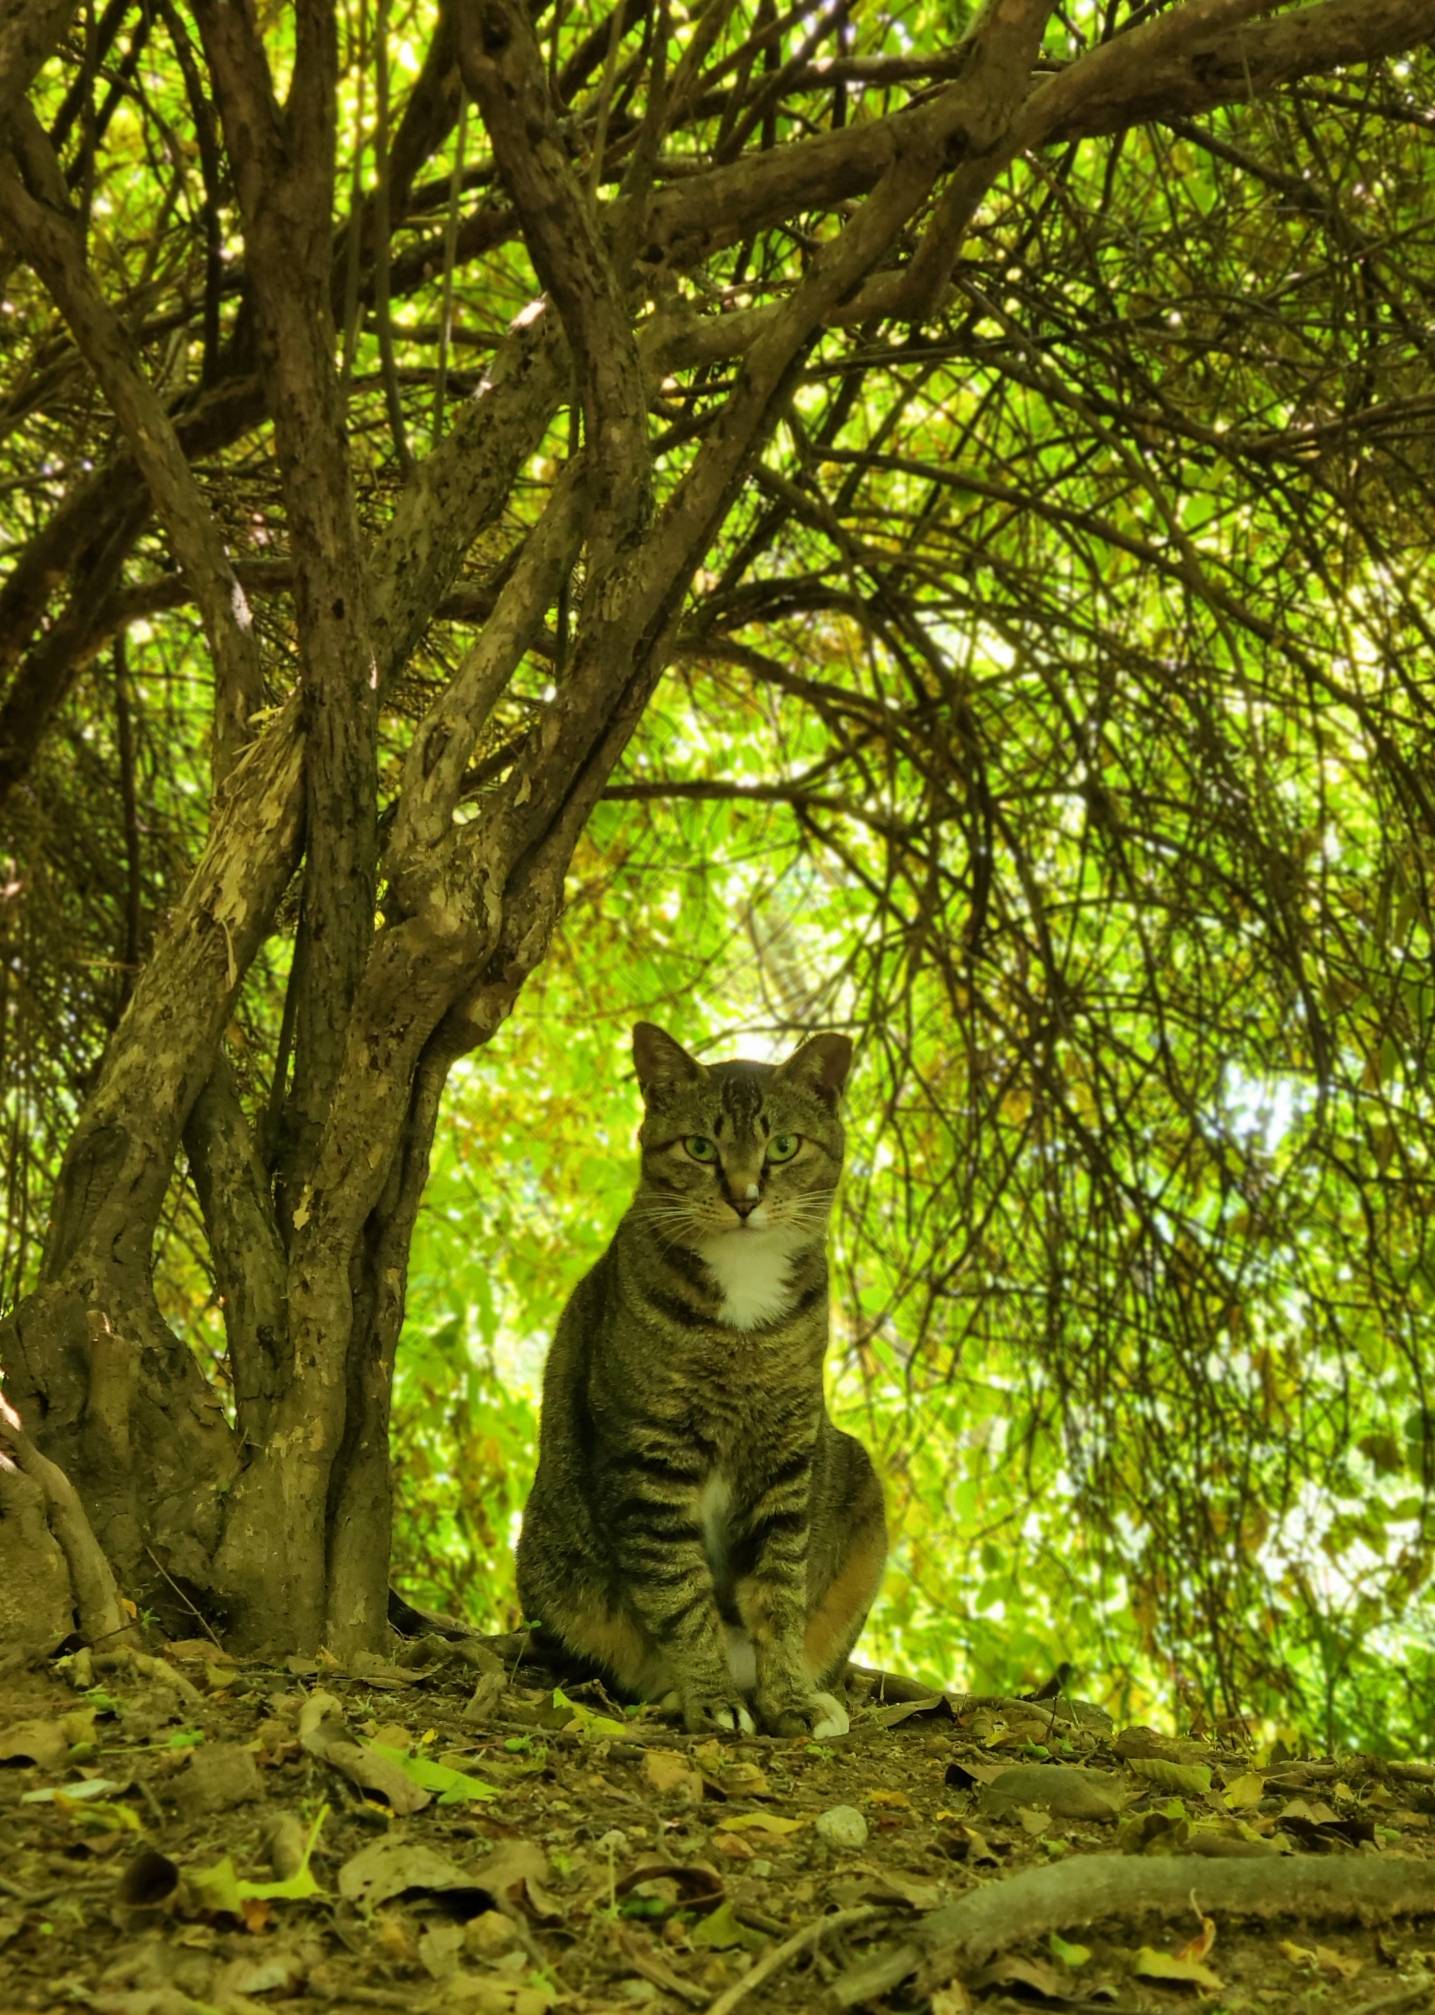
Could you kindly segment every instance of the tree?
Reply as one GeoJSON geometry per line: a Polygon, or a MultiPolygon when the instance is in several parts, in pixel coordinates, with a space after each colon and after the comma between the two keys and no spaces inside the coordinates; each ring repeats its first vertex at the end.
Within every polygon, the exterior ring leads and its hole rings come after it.
{"type": "MultiPolygon", "coordinates": [[[[196,609],[208,665],[213,806],[201,853],[154,935],[64,1149],[40,1271],[2,1338],[17,1505],[60,1504],[68,1476],[124,1589],[165,1607],[177,1589],[226,1621],[237,1642],[370,1648],[383,1628],[389,1529],[388,1405],[410,1242],[448,1069],[495,1032],[550,945],[574,852],[628,745],[707,588],[781,619],[782,597],[757,564],[781,525],[815,526],[839,553],[856,471],[882,467],[882,423],[843,437],[875,355],[1008,342],[1007,372],[1141,471],[1142,442],[1023,334],[1022,306],[990,294],[1033,185],[1094,221],[1129,171],[1123,142],[1155,123],[1298,206],[1290,175],[1192,121],[1422,44],[1431,24],[1420,0],[1334,0],[1282,10],[1251,0],[1081,10],[1069,21],[1044,0],[991,0],[953,46],[865,53],[839,10],[810,19],[721,6],[530,14],[503,0],[400,16],[388,5],[341,57],[338,17],[316,0],[277,16],[210,4],[90,16],[30,0],[5,27],[0,227],[27,268],[12,406],[23,454],[62,436],[65,495],[44,463],[0,599],[0,787],[22,804],[67,693],[142,610],[196,609]],[[154,1301],[153,1245],[183,1152],[225,1311],[234,1421],[154,1301]],[[283,1013],[258,1080],[236,1069],[230,1031],[290,940],[283,1013]],[[828,475],[794,494],[762,458],[779,427],[828,475]],[[235,559],[243,513],[283,555],[256,566],[235,559]],[[430,642],[441,616],[470,629],[456,664],[430,642]],[[401,107],[391,77],[400,43],[422,49],[401,107]],[[830,378],[838,386],[809,434],[800,394],[830,378]],[[372,93],[373,188],[342,123],[363,136],[372,93]],[[403,297],[428,304],[432,325],[396,321],[403,297]],[[1106,188],[1079,180],[1095,147],[1106,188]],[[414,446],[432,393],[431,445],[414,446]]],[[[914,725],[930,827],[983,805],[965,697],[899,595],[852,612],[931,679],[914,725]]],[[[892,469],[913,546],[1001,472],[953,466],[940,424],[925,453],[892,469]]],[[[1188,523],[1136,527],[1118,517],[1087,528],[1184,577],[1228,631],[1247,622],[1209,581],[1188,523]]],[[[852,609],[839,590],[788,585],[788,609],[852,609]]],[[[969,854],[971,933],[984,915],[980,843],[969,854]]],[[[121,644],[112,658],[120,706],[133,677],[121,644]]],[[[913,959],[931,912],[914,884],[913,959]]]]}

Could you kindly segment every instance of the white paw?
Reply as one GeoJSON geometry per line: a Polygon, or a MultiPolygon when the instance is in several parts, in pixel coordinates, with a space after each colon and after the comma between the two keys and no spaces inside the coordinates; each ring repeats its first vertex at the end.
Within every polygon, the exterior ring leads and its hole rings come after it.
{"type": "Polygon", "coordinates": [[[849,1733],[850,1721],[846,1710],[834,1696],[820,1692],[816,1697],[816,1702],[823,1710],[822,1718],[815,1723],[812,1732],[814,1738],[819,1740],[849,1733]]]}

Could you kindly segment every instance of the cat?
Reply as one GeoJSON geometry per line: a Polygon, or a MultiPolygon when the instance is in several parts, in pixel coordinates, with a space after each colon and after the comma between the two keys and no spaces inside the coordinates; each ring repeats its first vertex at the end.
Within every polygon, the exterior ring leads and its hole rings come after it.
{"type": "Polygon", "coordinates": [[[829,1303],[824,1238],[845,1149],[838,1105],[853,1047],[844,1035],[814,1035],[780,1066],[737,1060],[704,1066],[653,1023],[636,1024],[633,1055],[644,1104],[639,1187],[607,1250],[565,1305],[545,1367],[538,1467],[517,1547],[519,1600],[550,1642],[602,1673],[625,1697],[663,1701],[694,1732],[713,1728],[822,1736],[846,1732],[848,1715],[833,1692],[877,1590],[887,1554],[883,1493],[864,1445],[832,1425],[822,1395],[829,1303]]]}

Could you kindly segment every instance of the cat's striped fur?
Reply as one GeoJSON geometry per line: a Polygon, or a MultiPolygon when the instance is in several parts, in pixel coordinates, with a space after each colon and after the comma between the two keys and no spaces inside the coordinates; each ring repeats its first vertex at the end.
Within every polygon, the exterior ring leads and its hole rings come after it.
{"type": "Polygon", "coordinates": [[[645,1103],[639,1188],[607,1251],[564,1308],[546,1368],[537,1477],[525,1513],[517,1563],[524,1614],[634,1697],[671,1700],[689,1728],[761,1726],[774,1734],[845,1730],[846,1714],[832,1692],[878,1586],[887,1548],[881,1490],[865,1448],[830,1422],[821,1389],[828,1324],[825,1230],[844,1152],[837,1104],[852,1052],[845,1036],[815,1036],[780,1067],[737,1061],[704,1067],[653,1024],[637,1024],[633,1051],[645,1103]]]}

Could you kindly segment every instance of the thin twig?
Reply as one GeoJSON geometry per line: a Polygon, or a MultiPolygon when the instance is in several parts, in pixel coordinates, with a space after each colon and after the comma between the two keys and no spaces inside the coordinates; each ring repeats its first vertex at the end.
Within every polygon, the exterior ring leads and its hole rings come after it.
{"type": "Polygon", "coordinates": [[[444,235],[444,257],[438,358],[431,433],[432,443],[436,446],[443,435],[443,419],[453,322],[453,288],[460,201],[466,144],[468,101],[467,85],[460,79],[455,150],[444,235]]]}
{"type": "Polygon", "coordinates": [[[706,2015],[730,2015],[743,1999],[784,1967],[801,1952],[815,1945],[832,1931],[850,1928],[887,1913],[887,1905],[864,1905],[837,1911],[815,1919],[758,1959],[740,1978],[709,2004],[706,2015]]]}
{"type": "Polygon", "coordinates": [[[167,1570],[151,1548],[146,1546],[145,1551],[153,1566],[167,1583],[184,1608],[189,1610],[201,1627],[218,1648],[223,1649],[221,1640],[209,1622],[167,1570]]]}

